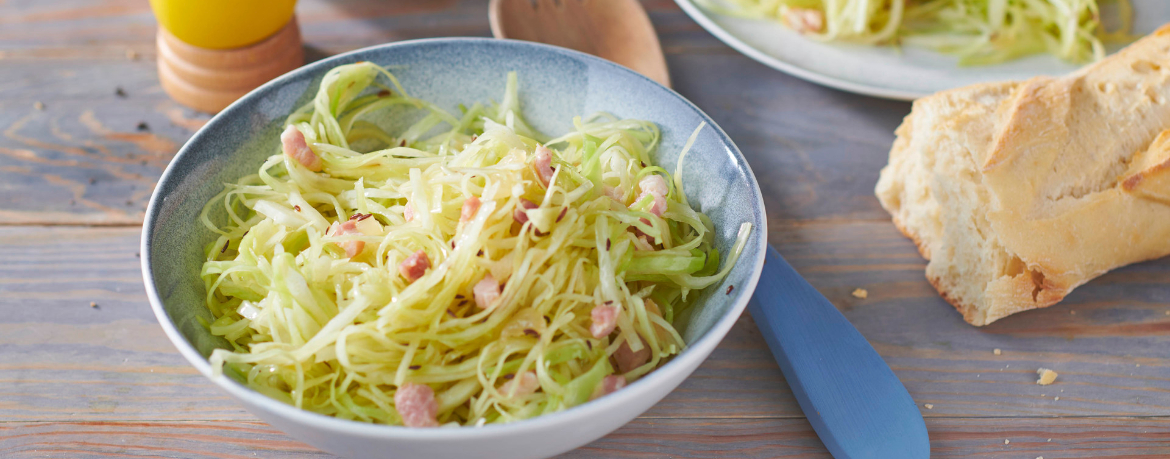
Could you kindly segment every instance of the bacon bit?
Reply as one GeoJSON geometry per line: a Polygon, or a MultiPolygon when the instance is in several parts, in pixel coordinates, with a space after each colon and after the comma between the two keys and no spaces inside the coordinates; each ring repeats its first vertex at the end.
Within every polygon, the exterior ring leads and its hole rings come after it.
{"type": "Polygon", "coordinates": [[[377,93],[377,97],[382,98],[387,97],[391,95],[391,92],[388,90],[382,90],[377,93]]]}
{"type": "Polygon", "coordinates": [[[399,147],[404,147],[407,145],[407,141],[405,139],[401,139],[400,144],[399,142],[399,147]]]}
{"type": "Polygon", "coordinates": [[[430,387],[425,385],[412,383],[406,383],[399,387],[394,396],[395,406],[406,427],[438,427],[437,415],[438,411],[438,404],[430,387]]]}
{"type": "Polygon", "coordinates": [[[527,371],[518,375],[519,377],[514,377],[500,386],[500,392],[507,396],[514,398],[522,397],[533,393],[541,387],[535,371],[527,371]]]}
{"type": "Polygon", "coordinates": [[[473,143],[476,139],[477,141],[478,136],[477,134],[473,134],[470,139],[473,143]]]}
{"type": "Polygon", "coordinates": [[[624,341],[615,352],[613,356],[621,373],[627,373],[636,369],[649,361],[650,355],[650,351],[648,347],[644,346],[641,350],[634,352],[629,345],[629,343],[624,341]]]}
{"type": "Polygon", "coordinates": [[[567,206],[561,209],[563,210],[561,211],[555,221],[559,223],[567,213],[568,208],[567,206]]]}
{"type": "MultiPolygon", "coordinates": [[[[357,227],[357,220],[352,218],[342,223],[334,223],[327,232],[327,236],[342,236],[362,234],[357,227]]],[[[352,258],[362,251],[365,245],[365,241],[355,240],[339,242],[338,245],[344,249],[348,258],[352,258]]]]}
{"type": "Polygon", "coordinates": [[[454,239],[453,238],[450,242],[450,245],[452,249],[454,249],[456,248],[456,244],[454,239]]]}
{"type": "Polygon", "coordinates": [[[477,256],[481,256],[480,257],[484,255],[484,251],[481,249],[477,252],[477,256]]]}
{"type": "Polygon", "coordinates": [[[590,340],[586,340],[585,342],[589,351],[591,351],[593,350],[593,346],[591,341],[590,340]]]}
{"type": "Polygon", "coordinates": [[[734,289],[734,285],[729,285],[726,291],[726,295],[730,295],[734,289]]]}
{"type": "Polygon", "coordinates": [[[540,333],[535,330],[529,328],[523,330],[524,334],[535,338],[539,338],[540,337],[540,333]]]}
{"type": "Polygon", "coordinates": [[[281,135],[282,149],[283,153],[304,166],[311,171],[316,172],[322,170],[322,160],[308,147],[304,135],[296,127],[289,125],[281,135]]]}
{"type": "Polygon", "coordinates": [[[414,207],[408,202],[405,206],[404,213],[404,217],[407,222],[409,222],[413,220],[415,216],[414,207]]]}
{"type": "Polygon", "coordinates": [[[664,178],[657,174],[652,174],[642,179],[639,183],[639,187],[641,191],[635,202],[640,201],[647,196],[653,196],[653,204],[647,209],[649,213],[661,217],[667,207],[667,203],[665,197],[668,191],[668,187],[664,178]]]}
{"type": "Polygon", "coordinates": [[[784,23],[797,32],[803,34],[820,32],[824,26],[824,15],[820,10],[811,8],[788,7],[781,10],[781,18],[784,23]]]}
{"type": "Polygon", "coordinates": [[[462,205],[460,219],[461,222],[465,222],[471,220],[477,212],[481,204],[480,198],[474,196],[466,198],[462,205]]]}
{"type": "Polygon", "coordinates": [[[609,251],[611,248],[612,243],[610,239],[608,238],[607,237],[606,244],[606,251],[609,251]]]}
{"type": "Polygon", "coordinates": [[[614,301],[612,300],[608,300],[603,303],[605,305],[610,305],[614,303],[614,301]]]}
{"type": "Polygon", "coordinates": [[[225,253],[230,243],[230,240],[226,241],[225,240],[225,244],[223,247],[220,252],[221,254],[225,253]]]}
{"type": "Polygon", "coordinates": [[[605,376],[590,399],[596,399],[615,392],[625,387],[626,385],[626,380],[623,376],[615,375],[605,376]]]}
{"type": "Polygon", "coordinates": [[[421,368],[421,365],[411,365],[407,367],[409,368],[407,369],[413,370],[417,370],[421,368]]]}
{"type": "Polygon", "coordinates": [[[551,165],[552,155],[552,151],[542,145],[538,145],[535,152],[534,167],[537,177],[547,189],[554,173],[554,169],[551,165]]]}
{"type": "Polygon", "coordinates": [[[513,216],[516,222],[522,225],[530,220],[526,212],[529,209],[533,209],[538,207],[538,205],[524,198],[519,198],[519,203],[515,209],[513,216]]]}
{"type": "Polygon", "coordinates": [[[409,282],[413,282],[424,275],[431,265],[428,257],[424,250],[419,250],[410,256],[399,265],[399,273],[409,282]]]}
{"type": "Polygon", "coordinates": [[[456,294],[453,296],[457,299],[464,299],[465,297],[464,295],[460,294],[456,294]]]}
{"type": "Polygon", "coordinates": [[[487,273],[473,288],[473,292],[476,305],[481,309],[489,309],[494,306],[501,294],[501,287],[497,280],[493,277],[491,273],[487,273]]]}
{"type": "Polygon", "coordinates": [[[607,336],[614,331],[619,310],[618,306],[608,304],[598,305],[593,308],[591,312],[591,319],[590,332],[593,337],[599,339],[607,336]]]}
{"type": "Polygon", "coordinates": [[[514,374],[510,373],[505,375],[502,377],[506,380],[512,380],[515,376],[514,374]]]}
{"type": "Polygon", "coordinates": [[[298,205],[294,205],[294,210],[298,212],[302,211],[301,210],[301,207],[298,205]]]}
{"type": "Polygon", "coordinates": [[[448,309],[447,308],[446,312],[450,317],[455,318],[457,317],[455,313],[452,310],[448,309]]]}

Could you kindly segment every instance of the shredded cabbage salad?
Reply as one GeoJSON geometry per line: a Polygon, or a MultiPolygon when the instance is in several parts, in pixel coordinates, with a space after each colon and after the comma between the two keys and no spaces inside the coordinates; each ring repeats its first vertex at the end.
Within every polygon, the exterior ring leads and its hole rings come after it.
{"type": "Polygon", "coordinates": [[[1133,12],[1129,0],[1115,0],[1121,23],[1120,30],[1109,32],[1104,29],[1097,0],[700,0],[709,8],[719,13],[779,21],[806,36],[823,41],[843,41],[866,44],[905,44],[957,55],[960,65],[986,65],[1004,62],[1031,54],[1048,53],[1076,64],[1101,59],[1106,54],[1102,41],[1128,41],[1133,12]]]}
{"type": "MultiPolygon", "coordinates": [[[[457,114],[409,96],[388,70],[366,62],[339,66],[327,72],[314,99],[288,117],[281,151],[267,159],[256,173],[229,185],[203,208],[202,223],[220,236],[207,246],[201,276],[206,286],[206,303],[216,320],[206,326],[232,346],[210,354],[212,366],[268,396],[306,410],[351,420],[417,427],[511,422],[569,408],[612,392],[661,365],[686,346],[672,322],[695,301],[698,291],[719,281],[734,266],[752,226],[744,222],[731,252],[722,255],[715,247],[712,221],[688,205],[680,173],[651,164],[660,133],[652,122],[620,119],[606,113],[574,120],[574,130],[545,142],[520,116],[516,74],[509,74],[502,102],[461,106],[457,114]],[[370,115],[387,109],[417,114],[410,125],[379,127],[370,115]],[[226,211],[226,224],[212,222],[219,210],[226,211]]],[[[698,127],[684,148],[679,164],[703,127],[698,127]]]]}

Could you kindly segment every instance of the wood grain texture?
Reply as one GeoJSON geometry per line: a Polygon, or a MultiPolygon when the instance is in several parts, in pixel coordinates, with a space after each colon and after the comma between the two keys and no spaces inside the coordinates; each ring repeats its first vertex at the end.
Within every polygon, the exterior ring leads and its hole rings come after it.
{"type": "MultiPolygon", "coordinates": [[[[236,459],[260,457],[275,459],[333,458],[291,438],[263,423],[242,421],[162,422],[22,422],[0,423],[0,455],[6,458],[21,459],[69,457],[74,459],[159,457],[194,459],[236,459]]],[[[993,426],[960,419],[928,419],[934,458],[1024,458],[1161,459],[1170,454],[1170,419],[1110,418],[1049,419],[1041,431],[1033,419],[1008,419],[993,426]]],[[[604,438],[562,456],[566,459],[671,457],[676,458],[746,458],[832,459],[820,444],[807,421],[800,419],[655,419],[639,418],[604,438]]]]}

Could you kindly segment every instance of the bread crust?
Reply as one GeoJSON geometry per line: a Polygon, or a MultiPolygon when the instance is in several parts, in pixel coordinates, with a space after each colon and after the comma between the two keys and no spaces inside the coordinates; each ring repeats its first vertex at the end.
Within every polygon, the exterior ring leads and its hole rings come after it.
{"type": "Polygon", "coordinates": [[[1017,312],[1055,305],[1076,287],[1116,267],[1170,254],[1170,129],[1170,24],[1113,56],[1062,78],[1039,77],[1018,83],[988,83],[950,90],[917,100],[900,127],[875,192],[897,228],[912,241],[927,261],[926,276],[933,287],[973,325],[981,326],[1017,312]]]}

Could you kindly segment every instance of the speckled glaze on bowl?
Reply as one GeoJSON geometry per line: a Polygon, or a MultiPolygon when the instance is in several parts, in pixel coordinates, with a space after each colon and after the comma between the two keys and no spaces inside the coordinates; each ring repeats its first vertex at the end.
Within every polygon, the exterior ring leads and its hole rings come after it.
{"type": "Polygon", "coordinates": [[[649,408],[681,383],[715,348],[743,311],[760,275],[766,244],[766,221],[761,194],[750,168],[731,140],[701,111],[673,91],[627,69],[592,56],[560,48],[526,42],[471,38],[450,38],[401,42],[363,49],[319,61],[278,78],[253,91],[217,115],[185,144],[163,174],[148,206],[141,245],[143,275],[152,307],[166,334],[192,365],[259,417],[296,438],[324,450],[350,458],[430,458],[505,457],[515,459],[546,457],[570,450],[613,431],[649,408]],[[685,191],[692,205],[709,215],[716,227],[717,247],[726,255],[742,222],[751,222],[754,229],[739,262],[722,283],[706,290],[682,328],[688,348],[671,361],[617,393],[562,412],[510,424],[462,428],[415,429],[359,423],[303,411],[264,396],[225,376],[213,377],[206,355],[227,344],[200,326],[197,318],[212,319],[204,303],[204,287],[198,275],[203,259],[202,248],[215,238],[198,220],[202,206],[226,184],[255,171],[266,157],[276,152],[282,123],[289,113],[312,97],[322,76],[333,66],[367,60],[390,68],[410,94],[452,110],[459,104],[500,99],[508,70],[519,72],[522,113],[534,128],[555,135],[570,129],[572,117],[605,110],[621,117],[651,120],[661,126],[662,142],[654,161],[671,171],[687,138],[700,123],[707,123],[684,164],[685,191]]]}

